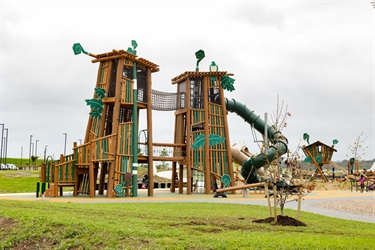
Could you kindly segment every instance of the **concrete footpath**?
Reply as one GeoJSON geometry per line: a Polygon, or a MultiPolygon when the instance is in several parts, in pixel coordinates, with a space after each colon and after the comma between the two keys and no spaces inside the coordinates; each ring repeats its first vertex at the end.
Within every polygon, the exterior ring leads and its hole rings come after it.
{"type": "MultiPolygon", "coordinates": [[[[167,189],[154,189],[154,197],[148,197],[147,190],[139,190],[138,191],[138,197],[123,197],[107,198],[102,195],[97,195],[94,199],[87,196],[82,196],[74,197],[71,192],[65,192],[64,196],[55,198],[47,197],[36,197],[35,193],[5,194],[0,194],[0,204],[2,200],[23,200],[39,202],[59,202],[82,203],[112,203],[157,202],[199,202],[222,203],[248,204],[253,205],[260,205],[267,206],[267,200],[264,193],[256,193],[250,192],[249,196],[244,197],[244,194],[228,194],[226,198],[213,198],[213,194],[208,195],[204,194],[195,194],[189,195],[176,193],[172,193],[167,189]]],[[[364,199],[375,199],[375,193],[368,193],[352,192],[348,190],[333,190],[325,191],[315,190],[305,196],[304,195],[300,210],[326,216],[350,220],[375,223],[375,207],[371,207],[373,216],[368,216],[352,213],[343,212],[331,209],[320,208],[314,205],[322,202],[341,201],[364,199]]],[[[297,210],[297,202],[294,201],[285,203],[285,208],[297,210]]],[[[271,198],[271,204],[273,204],[273,198],[271,198]]]]}

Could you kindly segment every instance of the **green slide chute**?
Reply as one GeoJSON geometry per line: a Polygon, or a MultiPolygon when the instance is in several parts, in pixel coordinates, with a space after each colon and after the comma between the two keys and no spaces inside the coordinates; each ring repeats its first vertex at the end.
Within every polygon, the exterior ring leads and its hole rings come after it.
{"type": "MultiPolygon", "coordinates": [[[[287,144],[287,140],[280,132],[276,131],[275,127],[271,126],[266,126],[268,127],[267,131],[268,137],[272,145],[268,148],[262,153],[252,156],[249,160],[242,162],[241,175],[245,180],[247,184],[255,183],[259,182],[256,170],[270,163],[287,152],[288,148],[287,144]]],[[[233,99],[231,100],[225,99],[227,111],[235,113],[244,119],[248,123],[252,126],[260,133],[264,135],[265,134],[266,122],[258,115],[249,109],[243,104],[233,99]]]]}

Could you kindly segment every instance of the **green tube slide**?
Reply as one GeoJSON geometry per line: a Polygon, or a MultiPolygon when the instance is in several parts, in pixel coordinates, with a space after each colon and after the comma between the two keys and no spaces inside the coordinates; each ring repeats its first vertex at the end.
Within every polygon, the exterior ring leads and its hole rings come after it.
{"type": "MultiPolygon", "coordinates": [[[[275,127],[271,126],[266,126],[268,127],[267,131],[268,137],[272,145],[263,153],[258,154],[253,156],[242,164],[241,173],[247,184],[255,183],[259,182],[256,170],[271,162],[282,155],[286,153],[288,149],[287,144],[287,140],[280,132],[276,131],[275,127]]],[[[257,115],[243,104],[233,99],[231,100],[225,99],[227,111],[235,113],[244,119],[248,123],[252,126],[259,132],[264,135],[265,133],[266,122],[257,115]]]]}

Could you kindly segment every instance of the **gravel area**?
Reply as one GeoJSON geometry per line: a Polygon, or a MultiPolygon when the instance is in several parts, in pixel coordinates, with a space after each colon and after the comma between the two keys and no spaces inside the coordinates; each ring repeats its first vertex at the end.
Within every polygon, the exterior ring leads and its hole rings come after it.
{"type": "Polygon", "coordinates": [[[321,208],[340,211],[341,212],[350,213],[368,216],[373,217],[375,218],[375,197],[363,197],[363,198],[347,200],[342,200],[328,201],[316,203],[312,204],[313,206],[321,208]]]}

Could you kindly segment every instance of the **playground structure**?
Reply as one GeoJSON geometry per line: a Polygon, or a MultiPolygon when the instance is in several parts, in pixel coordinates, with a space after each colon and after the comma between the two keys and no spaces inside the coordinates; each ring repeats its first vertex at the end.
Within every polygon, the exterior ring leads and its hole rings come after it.
{"type": "Polygon", "coordinates": [[[345,171],[346,170],[342,168],[333,162],[331,160],[334,152],[337,152],[337,150],[319,141],[317,141],[313,143],[302,147],[304,153],[305,153],[306,157],[304,161],[312,164],[315,165],[315,170],[313,174],[310,179],[310,181],[311,181],[316,178],[317,174],[319,173],[324,182],[327,182],[328,180],[322,169],[323,165],[328,164],[334,165],[336,168],[341,169],[345,171]]]}
{"type": "MultiPolygon", "coordinates": [[[[93,57],[92,63],[99,63],[97,79],[92,98],[85,101],[91,107],[83,145],[73,144],[73,154],[61,155],[59,160],[51,160],[42,165],[40,181],[37,185],[37,196],[41,193],[46,196],[57,197],[64,187],[73,187],[73,196],[88,195],[93,199],[96,189],[101,196],[106,192],[106,197],[137,197],[138,181],[137,171],[139,164],[148,165],[148,176],[153,176],[153,161],[172,161],[171,192],[184,193],[184,186],[188,195],[192,193],[193,185],[201,185],[200,190],[209,195],[218,183],[221,188],[234,187],[235,183],[232,161],[232,151],[229,134],[227,112],[236,113],[254,128],[269,139],[270,146],[261,153],[240,161],[242,177],[247,185],[259,182],[257,174],[266,165],[287,152],[287,140],[283,135],[239,101],[225,99],[224,90],[234,91],[232,74],[218,70],[218,66],[213,61],[208,72],[199,72],[199,63],[204,57],[204,51],[200,50],[196,54],[197,62],[196,71],[187,71],[172,79],[172,84],[176,86],[176,93],[167,93],[152,89],[152,74],[159,71],[159,65],[137,56],[136,42],[132,41],[133,47],[126,50],[115,50],[101,54],[94,54],[84,51],[80,44],[74,44],[73,49],[76,54],[83,53],[93,57]],[[167,111],[174,111],[175,118],[173,143],[153,142],[153,119],[152,110],[167,111]],[[146,112],[147,129],[139,130],[139,116],[146,112]]],[[[153,178],[149,178],[148,195],[153,196],[153,178]]]]}

